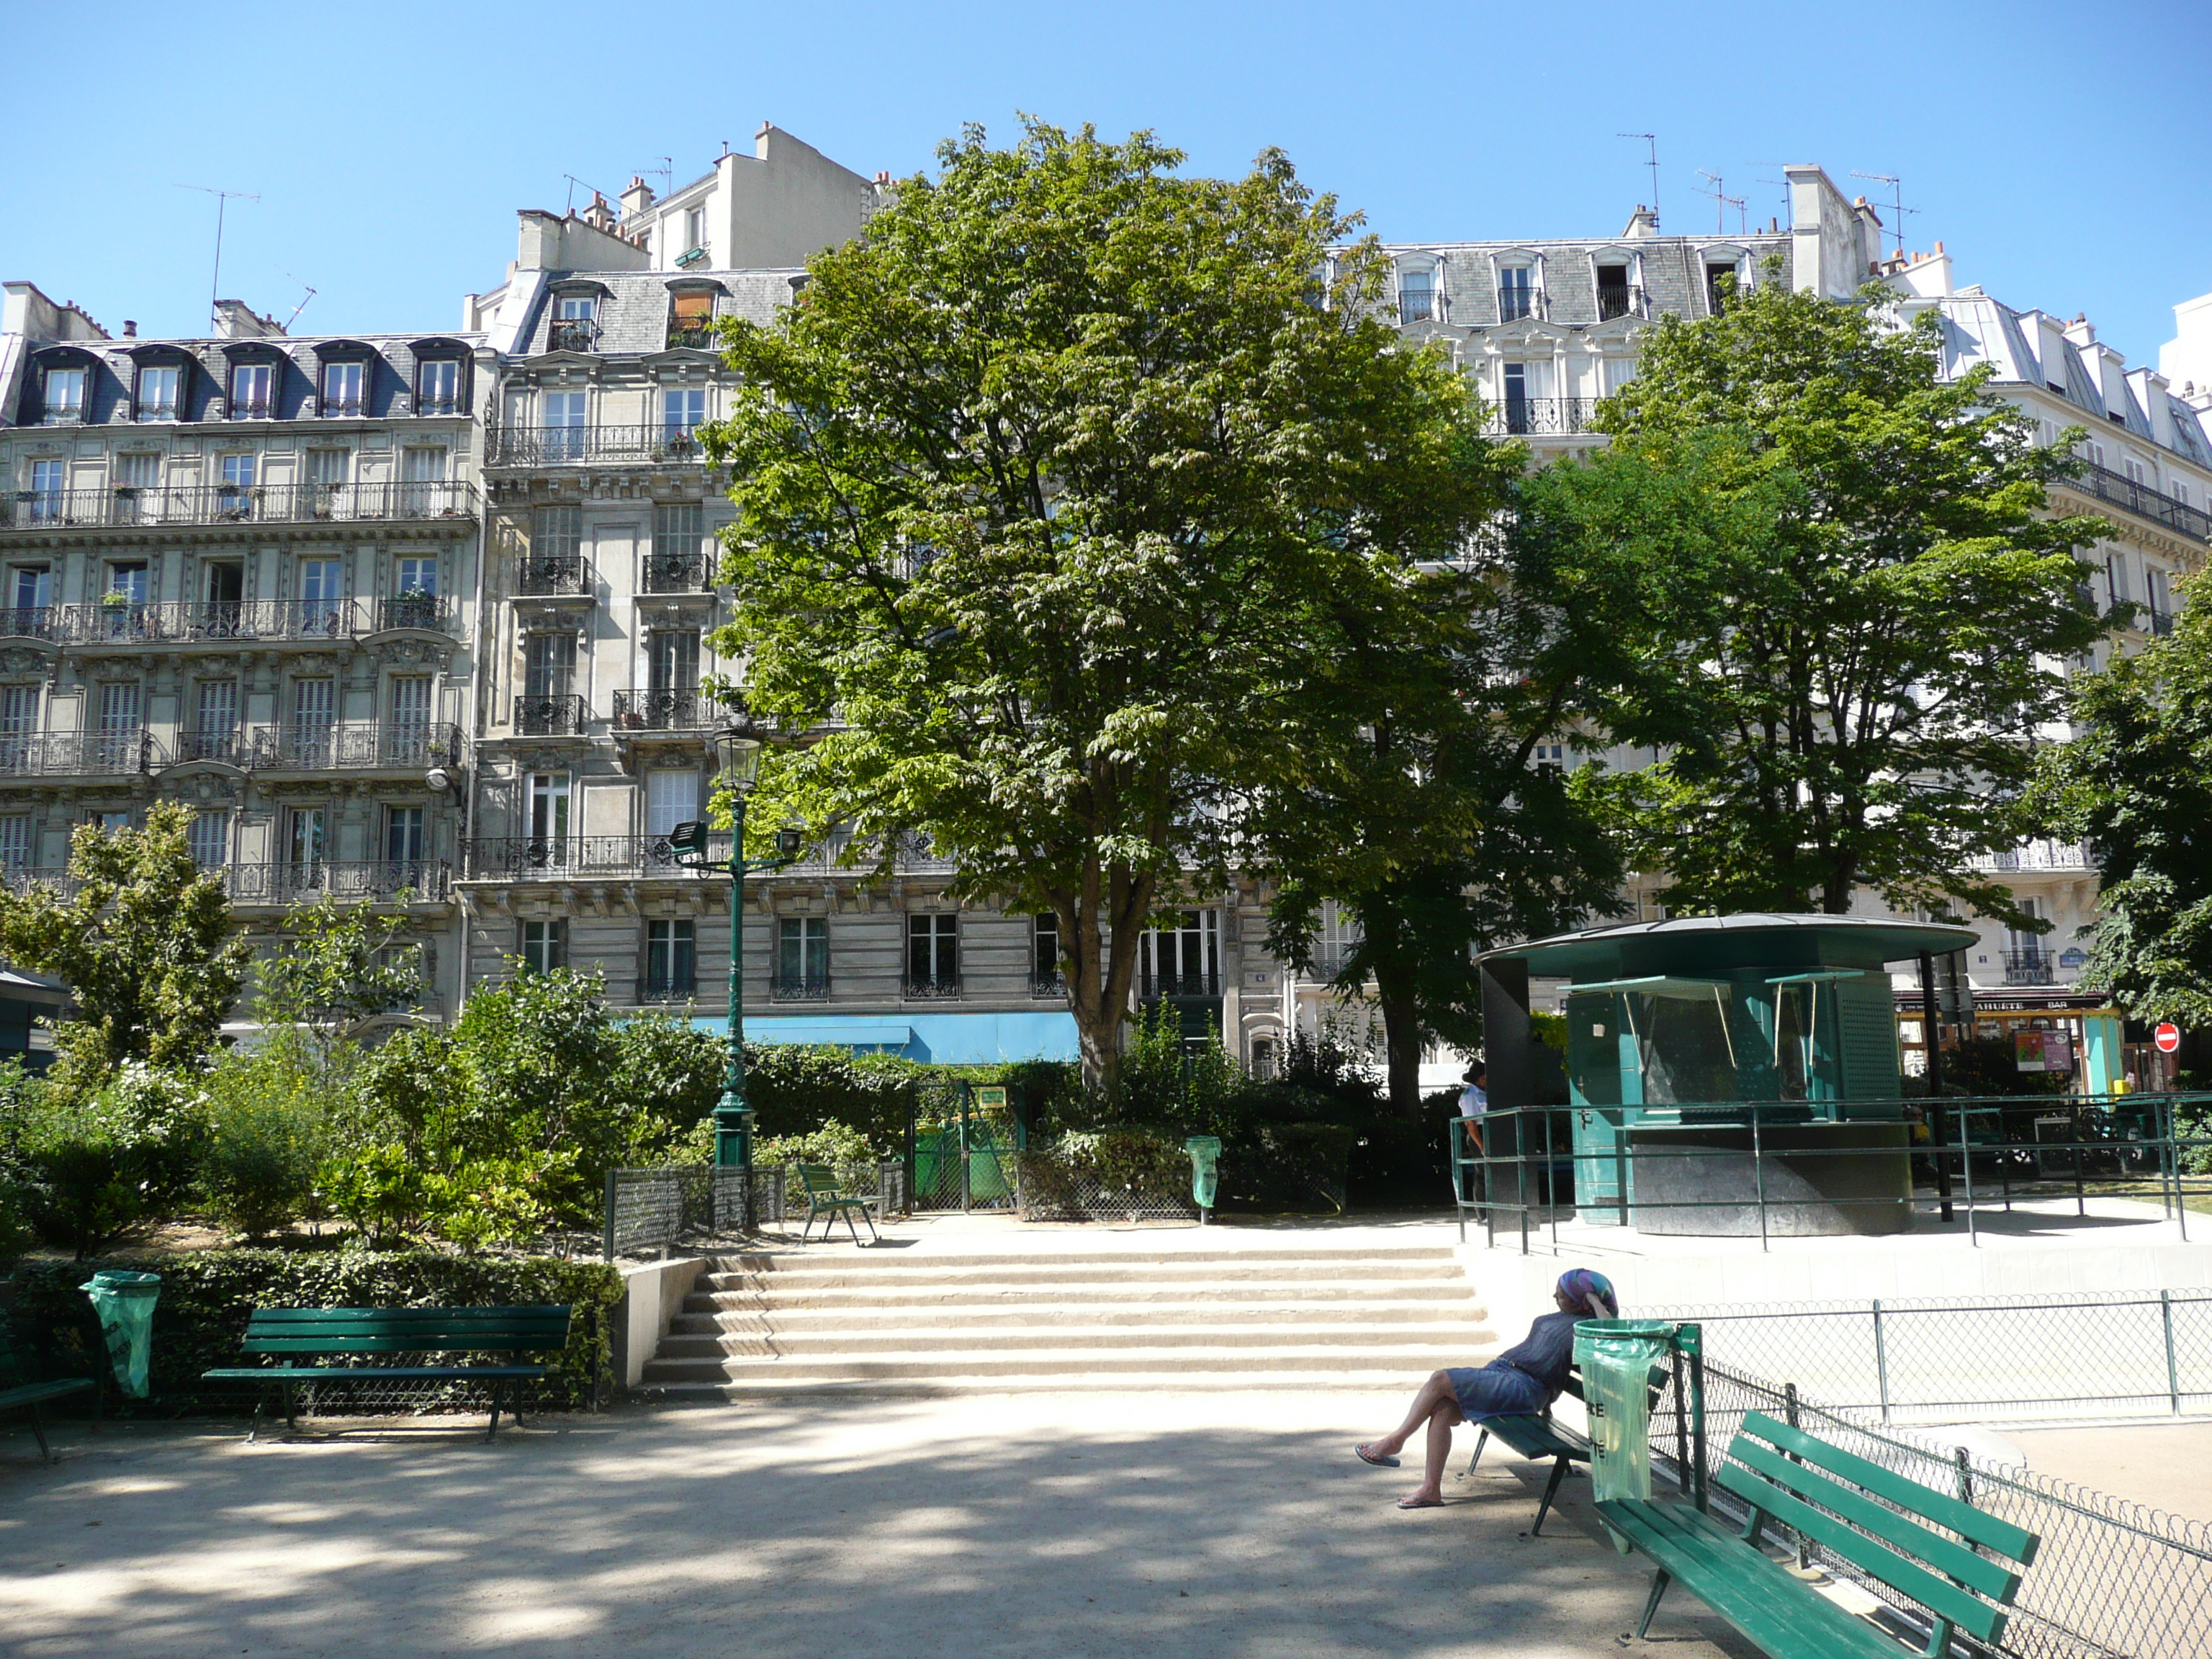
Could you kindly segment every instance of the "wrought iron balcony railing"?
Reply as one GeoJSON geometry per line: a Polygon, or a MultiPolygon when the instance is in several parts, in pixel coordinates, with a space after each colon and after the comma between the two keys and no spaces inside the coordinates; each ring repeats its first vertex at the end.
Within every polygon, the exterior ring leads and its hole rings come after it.
{"type": "Polygon", "coordinates": [[[590,714],[586,701],[580,695],[526,696],[515,697],[513,726],[517,736],[584,736],[590,714]]]}
{"type": "MultiPolygon", "coordinates": [[[[110,602],[58,607],[50,637],[73,645],[165,643],[205,641],[343,640],[370,633],[371,611],[363,601],[350,599],[304,600],[110,602]]],[[[443,610],[441,632],[453,629],[451,610],[443,610]]]]}
{"type": "Polygon", "coordinates": [[[1403,325],[1425,321],[1443,321],[1444,318],[1444,295],[1437,290],[1401,290],[1398,302],[1399,322],[1403,325]]]}
{"type": "Polygon", "coordinates": [[[414,769],[455,764],[460,758],[462,739],[459,726],[442,723],[348,721],[270,726],[255,728],[244,751],[243,765],[256,771],[310,771],[379,769],[414,769]]]}
{"type": "Polygon", "coordinates": [[[0,775],[112,776],[153,774],[169,763],[166,752],[148,731],[0,734],[0,775]]]}
{"type": "MultiPolygon", "coordinates": [[[[480,837],[470,842],[465,860],[468,878],[495,880],[543,880],[685,875],[691,873],[690,866],[679,864],[666,836],[480,837]]],[[[710,832],[708,859],[726,864],[729,855],[728,831],[710,832]]]]}
{"type": "Polygon", "coordinates": [[[703,551],[695,550],[686,552],[650,553],[644,558],[641,572],[642,592],[652,594],[702,592],[711,586],[708,579],[708,560],[703,551]]]}
{"type": "Polygon", "coordinates": [[[487,465],[494,466],[528,466],[611,462],[686,462],[704,460],[704,449],[693,431],[665,424],[497,428],[489,433],[486,447],[487,465]]]}
{"type": "Polygon", "coordinates": [[[769,1000],[782,1002],[827,1000],[830,997],[831,987],[830,975],[824,972],[818,975],[786,975],[779,974],[772,977],[769,987],[769,1000]]]}
{"type": "Polygon", "coordinates": [[[1486,432],[1511,435],[1555,435],[1589,432],[1596,400],[1577,398],[1509,398],[1490,409],[1486,418],[1486,432]]]}
{"type": "Polygon", "coordinates": [[[2097,498],[2162,525],[2201,543],[2212,544],[2212,514],[2189,505],[2115,471],[2100,466],[2084,464],[2076,476],[2063,482],[2097,498]]]}
{"type": "Polygon", "coordinates": [[[55,638],[57,613],[52,607],[13,607],[0,609],[0,638],[28,638],[51,641],[55,638]]]}
{"type": "Polygon", "coordinates": [[[2141,613],[2141,624],[2142,630],[2155,637],[2168,637],[2174,629],[2174,617],[2170,611],[2147,609],[2141,613]]]}
{"type": "Polygon", "coordinates": [[[295,523],[448,520],[474,517],[478,507],[475,486],[463,480],[434,482],[332,484],[201,485],[176,487],[119,486],[100,489],[0,491],[0,527],[16,529],[207,526],[241,523],[295,523]]]}
{"type": "Polygon", "coordinates": [[[202,731],[191,730],[179,733],[174,747],[175,763],[214,762],[244,768],[251,750],[250,734],[235,728],[202,731]]]}
{"type": "Polygon", "coordinates": [[[1032,998],[1063,998],[1066,994],[1066,978],[1057,971],[1042,972],[1033,970],[1030,977],[1029,994],[1032,998]]]}
{"type": "Polygon", "coordinates": [[[672,317],[667,326],[665,340],[667,349],[714,349],[720,343],[713,317],[678,319],[672,317]]]}
{"type": "Polygon", "coordinates": [[[696,969],[686,969],[665,974],[651,975],[637,979],[634,984],[634,1000],[640,1005],[653,1005],[685,1002],[694,998],[697,992],[696,969]]]}
{"type": "Polygon", "coordinates": [[[1144,974],[1139,975],[1139,996],[1143,999],[1218,999],[1222,994],[1220,975],[1217,973],[1199,972],[1166,975],[1144,974]]]}
{"type": "Polygon", "coordinates": [[[376,600],[376,631],[410,629],[434,632],[458,637],[457,607],[450,598],[428,592],[410,591],[376,600]]]}
{"type": "Polygon", "coordinates": [[[1499,322],[1504,323],[1527,319],[1544,319],[1547,314],[1547,299],[1544,290],[1534,288],[1509,287],[1501,285],[1498,291],[1499,322]]]}
{"type": "Polygon", "coordinates": [[[556,319],[549,324],[546,349],[550,351],[592,352],[595,350],[599,331],[596,320],[589,319],[556,319]]]}
{"type": "Polygon", "coordinates": [[[904,981],[903,996],[908,1000],[959,1000],[963,995],[961,978],[956,974],[949,976],[916,977],[909,975],[904,981]]]}
{"type": "Polygon", "coordinates": [[[714,705],[695,690],[618,690],[613,694],[612,724],[617,735],[641,731],[690,731],[707,729],[714,724],[714,705]]]}
{"type": "Polygon", "coordinates": [[[2039,949],[2007,950],[2002,953],[2005,969],[2005,983],[2008,986],[2048,985],[2055,982],[2055,959],[2047,951],[2039,949]]]}
{"type": "Polygon", "coordinates": [[[1644,289],[1638,286],[1619,286],[1601,283],[1596,288],[1597,313],[1600,320],[1607,320],[1625,316],[1648,317],[1649,312],[1644,289]]]}
{"type": "Polygon", "coordinates": [[[1969,866],[1976,871],[1996,873],[2053,872],[2088,872],[2096,868],[2084,844],[2037,837],[2017,847],[1974,857],[1969,866]]]}
{"type": "Polygon", "coordinates": [[[517,592],[528,597],[591,596],[594,590],[594,574],[590,562],[577,553],[527,553],[519,560],[517,567],[517,592]]]}
{"type": "Polygon", "coordinates": [[[443,902],[451,897],[452,870],[447,861],[425,859],[391,860],[324,860],[233,865],[221,870],[228,896],[236,904],[285,905],[326,897],[351,901],[395,901],[403,898],[419,902],[443,902]]]}

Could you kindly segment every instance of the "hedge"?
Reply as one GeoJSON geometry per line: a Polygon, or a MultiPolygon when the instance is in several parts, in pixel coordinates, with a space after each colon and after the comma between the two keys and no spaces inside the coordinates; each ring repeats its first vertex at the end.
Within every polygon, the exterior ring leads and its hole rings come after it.
{"type": "MultiPolygon", "coordinates": [[[[102,1408],[112,1414],[173,1418],[188,1413],[242,1413],[252,1409],[258,1391],[249,1385],[202,1382],[202,1371],[246,1364],[240,1346],[250,1314],[256,1306],[472,1306],[568,1304],[574,1309],[568,1346],[557,1357],[542,1356],[551,1374],[534,1389],[534,1408],[574,1408],[589,1404],[610,1352],[610,1309],[622,1296],[621,1275],[603,1263],[431,1251],[290,1250],[237,1249],[152,1258],[121,1256],[74,1262],[23,1261],[13,1278],[13,1317],[19,1334],[40,1346],[52,1374],[106,1375],[106,1355],[82,1286],[97,1270],[156,1272],[163,1279],[153,1324],[149,1399],[137,1401],[109,1389],[102,1408]]],[[[387,1400],[349,1408],[345,1390],[335,1391],[317,1410],[431,1411],[475,1402],[471,1390],[410,1385],[405,1404],[395,1407],[387,1400]]]]}

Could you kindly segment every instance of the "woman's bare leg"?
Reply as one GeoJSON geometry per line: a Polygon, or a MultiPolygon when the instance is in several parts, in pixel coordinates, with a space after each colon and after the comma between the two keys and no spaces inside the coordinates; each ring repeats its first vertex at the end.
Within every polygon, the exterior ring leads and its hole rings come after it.
{"type": "Polygon", "coordinates": [[[1424,1480],[1413,1498],[1419,1503],[1442,1502],[1441,1482],[1449,1458],[1453,1428],[1464,1420],[1454,1399],[1438,1402],[1430,1415],[1426,1437],[1424,1480]]]}
{"type": "Polygon", "coordinates": [[[1366,1445],[1364,1449],[1381,1456],[1396,1456],[1422,1424],[1430,1422],[1439,1403],[1452,1404],[1452,1423],[1458,1420],[1455,1393],[1446,1373],[1440,1370],[1431,1376],[1418,1392],[1403,1422],[1389,1434],[1366,1445]]]}

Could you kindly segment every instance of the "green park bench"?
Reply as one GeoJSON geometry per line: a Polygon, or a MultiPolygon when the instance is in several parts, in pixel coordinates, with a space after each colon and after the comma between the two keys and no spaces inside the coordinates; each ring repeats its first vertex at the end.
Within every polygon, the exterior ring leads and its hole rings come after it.
{"type": "Polygon", "coordinates": [[[46,1402],[82,1393],[92,1394],[95,1425],[100,1416],[100,1383],[94,1377],[69,1377],[35,1381],[30,1359],[14,1335],[12,1323],[4,1310],[0,1311],[0,1412],[28,1408],[34,1435],[43,1459],[51,1463],[53,1458],[43,1431],[43,1407],[46,1402]]]}
{"type": "Polygon", "coordinates": [[[282,1388],[288,1425],[296,1423],[296,1390],[303,1385],[402,1381],[486,1382],[490,1388],[490,1438],[496,1434],[502,1388],[509,1389],[510,1413],[520,1420],[515,1386],[548,1375],[544,1364],[515,1363],[521,1353],[562,1350],[568,1340],[571,1310],[567,1304],[473,1308],[257,1308],[252,1314],[242,1345],[245,1353],[277,1358],[285,1363],[207,1370],[204,1381],[252,1381],[262,1389],[249,1438],[257,1434],[270,1393],[282,1388]],[[362,1355],[506,1353],[508,1364],[368,1365],[349,1363],[362,1355]],[[337,1363],[310,1364],[294,1363],[289,1356],[325,1356],[337,1363]]]}
{"type": "MultiPolygon", "coordinates": [[[[1548,1407],[1542,1413],[1510,1415],[1483,1419],[1477,1425],[1480,1431],[1467,1473],[1474,1475],[1488,1439],[1493,1436],[1522,1457],[1534,1461],[1552,1458],[1553,1468],[1540,1501],[1529,1535],[1536,1537],[1571,1465],[1590,1462],[1591,1445],[1587,1437],[1570,1425],[1554,1420],[1548,1407]]],[[[1563,1391],[1579,1401],[1585,1398],[1578,1369],[1571,1368],[1563,1391]]],[[[1654,1408],[1663,1390],[1666,1371],[1654,1368],[1650,1400],[1654,1408]]]]}
{"type": "Polygon", "coordinates": [[[842,1189],[834,1172],[826,1165],[801,1164],[797,1166],[807,1203],[807,1215],[802,1225],[803,1241],[816,1217],[823,1218],[825,1242],[839,1213],[846,1218],[854,1243],[860,1243],[854,1215],[869,1221],[872,1238],[879,1239],[872,1212],[877,1200],[873,1197],[848,1194],[842,1189]]]}
{"type": "Polygon", "coordinates": [[[1954,1633],[1987,1645],[1997,1643],[2021,1580],[2039,1547],[2038,1536],[1943,1493],[1761,1413],[1747,1414],[1714,1481],[1750,1507],[1741,1534],[1686,1503],[1601,1499],[1595,1507],[1607,1527],[1650,1560],[1656,1570],[1636,1637],[1644,1638],[1669,1582],[1679,1582],[1766,1652],[1781,1659],[1895,1659],[1899,1644],[1885,1631],[1822,1596],[1759,1547],[1766,1521],[1778,1522],[1927,1611],[1933,1627],[1924,1652],[1934,1659],[1948,1655],[1954,1633]]]}

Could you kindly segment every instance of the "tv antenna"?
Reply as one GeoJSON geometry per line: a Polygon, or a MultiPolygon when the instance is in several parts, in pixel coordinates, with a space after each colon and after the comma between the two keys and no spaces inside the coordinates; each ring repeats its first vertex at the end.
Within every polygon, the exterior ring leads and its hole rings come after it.
{"type": "Polygon", "coordinates": [[[1616,137],[1644,140],[1648,145],[1648,165],[1651,176],[1651,208],[1654,228],[1657,228],[1659,221],[1659,166],[1656,156],[1656,133],[1616,133],[1616,137]]]}
{"type": "Polygon", "coordinates": [[[213,273],[211,280],[210,321],[211,331],[216,327],[216,304],[219,297],[220,278],[220,262],[225,213],[228,199],[242,199],[258,203],[261,198],[258,194],[223,190],[210,187],[179,184],[172,186],[193,190],[216,196],[218,199],[218,217],[216,236],[213,273]]]}
{"type": "Polygon", "coordinates": [[[304,296],[287,319],[283,331],[289,335],[292,325],[318,290],[287,271],[287,277],[304,289],[304,296]]]}
{"type": "Polygon", "coordinates": [[[665,156],[659,158],[661,164],[659,167],[640,168],[641,174],[647,177],[658,176],[663,179],[662,196],[665,196],[672,188],[672,157],[665,156]]]}
{"type": "MultiPolygon", "coordinates": [[[[1759,177],[1754,182],[1777,186],[1782,192],[1782,210],[1776,217],[1776,223],[1780,229],[1786,232],[1791,228],[1794,211],[1790,195],[1790,182],[1786,178],[1773,178],[1759,177]]],[[[1754,161],[1752,165],[1784,167],[1789,164],[1771,161],[1754,161]]]]}
{"type": "Polygon", "coordinates": [[[579,186],[593,191],[594,195],[601,199],[607,199],[604,191],[572,174],[563,173],[569,185],[566,211],[573,213],[574,189],[579,186]]]}
{"type": "Polygon", "coordinates": [[[1893,190],[1892,208],[1893,211],[1892,233],[1896,240],[1895,256],[1902,259],[1904,253],[1903,219],[1907,214],[1918,214],[1919,209],[1905,207],[1902,202],[1901,180],[1897,176],[1876,174],[1853,170],[1850,177],[1890,185],[1893,190]]]}
{"type": "Polygon", "coordinates": [[[1744,230],[1745,199],[1726,195],[1722,176],[1700,168],[1698,174],[1711,181],[1712,189],[1696,192],[1711,196],[1716,200],[1716,234],[1724,234],[1724,213],[1727,206],[1733,205],[1738,207],[1740,216],[1740,234],[1744,230]]]}

